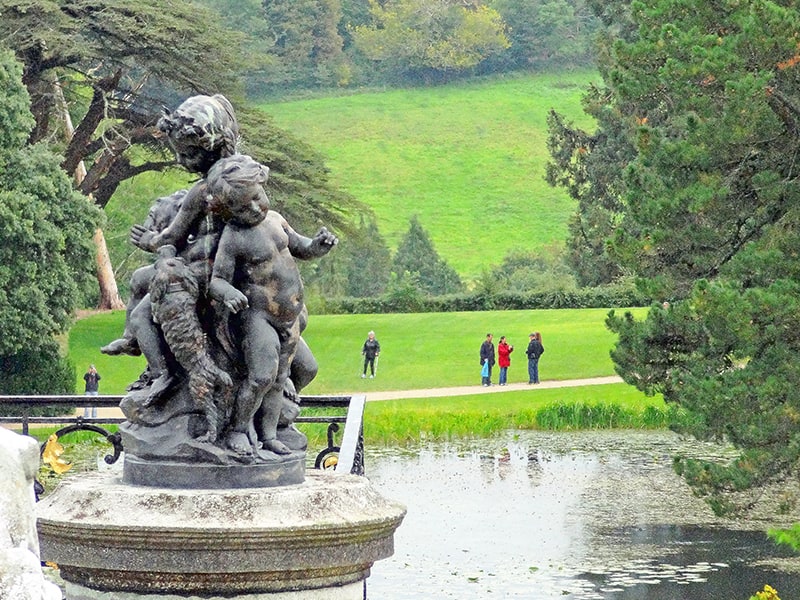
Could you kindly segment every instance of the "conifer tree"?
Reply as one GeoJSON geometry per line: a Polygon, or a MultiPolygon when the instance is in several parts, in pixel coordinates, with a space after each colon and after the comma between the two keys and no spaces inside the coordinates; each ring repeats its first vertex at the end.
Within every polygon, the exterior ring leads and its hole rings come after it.
{"type": "Polygon", "coordinates": [[[428,294],[435,295],[460,292],[464,288],[458,273],[439,256],[428,234],[415,214],[411,219],[409,229],[401,240],[393,261],[393,272],[400,278],[406,273],[415,274],[421,290],[428,294]]]}

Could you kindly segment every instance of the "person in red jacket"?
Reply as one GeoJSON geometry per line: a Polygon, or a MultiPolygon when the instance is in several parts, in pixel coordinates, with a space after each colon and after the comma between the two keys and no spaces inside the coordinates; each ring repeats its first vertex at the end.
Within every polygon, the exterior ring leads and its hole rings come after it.
{"type": "Polygon", "coordinates": [[[499,381],[499,385],[503,386],[507,384],[507,370],[510,365],[510,355],[514,350],[513,346],[508,344],[505,336],[501,336],[497,349],[498,355],[498,364],[500,368],[499,381]]]}

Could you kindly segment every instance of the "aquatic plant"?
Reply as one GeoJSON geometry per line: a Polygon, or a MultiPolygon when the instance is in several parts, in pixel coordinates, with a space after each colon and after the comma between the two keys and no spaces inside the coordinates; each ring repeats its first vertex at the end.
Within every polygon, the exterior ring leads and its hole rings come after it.
{"type": "Polygon", "coordinates": [[[750,600],[780,600],[779,596],[777,591],[769,585],[765,585],[763,591],[760,591],[750,598],[750,600]]]}

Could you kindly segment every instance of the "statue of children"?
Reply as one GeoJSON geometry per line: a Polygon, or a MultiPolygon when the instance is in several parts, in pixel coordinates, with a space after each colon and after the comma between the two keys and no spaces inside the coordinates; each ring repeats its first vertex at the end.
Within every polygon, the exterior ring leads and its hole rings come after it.
{"type": "Polygon", "coordinates": [[[217,161],[207,176],[209,209],[224,219],[225,223],[215,258],[208,296],[222,303],[231,313],[238,313],[238,329],[248,375],[238,391],[231,428],[227,440],[228,447],[241,455],[251,454],[256,441],[248,437],[252,422],[263,448],[277,454],[287,454],[292,451],[276,437],[284,387],[300,335],[300,319],[304,309],[303,285],[295,259],[309,259],[326,255],[339,240],[323,226],[312,239],[298,234],[279,213],[270,210],[270,203],[263,186],[268,176],[268,169],[249,156],[236,155],[217,161]]]}

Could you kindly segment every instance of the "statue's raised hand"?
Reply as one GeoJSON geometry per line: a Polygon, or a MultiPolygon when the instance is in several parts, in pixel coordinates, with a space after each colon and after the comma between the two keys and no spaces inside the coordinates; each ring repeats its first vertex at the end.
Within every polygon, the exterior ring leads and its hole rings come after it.
{"type": "Polygon", "coordinates": [[[154,237],[154,233],[140,224],[135,224],[131,227],[130,238],[131,243],[142,250],[150,251],[154,250],[152,242],[154,237]]]}
{"type": "Polygon", "coordinates": [[[322,256],[328,253],[338,242],[338,238],[331,232],[324,227],[322,227],[311,240],[311,249],[315,256],[322,256]]]}

